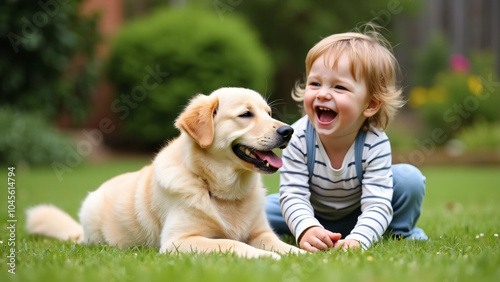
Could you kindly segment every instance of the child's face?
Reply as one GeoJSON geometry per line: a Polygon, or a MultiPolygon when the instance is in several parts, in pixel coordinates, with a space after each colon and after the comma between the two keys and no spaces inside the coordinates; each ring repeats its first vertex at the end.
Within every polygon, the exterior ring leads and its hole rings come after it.
{"type": "Polygon", "coordinates": [[[351,134],[356,134],[367,117],[365,111],[370,103],[370,96],[367,89],[365,81],[362,75],[357,75],[358,81],[352,76],[348,59],[345,55],[341,55],[336,69],[332,69],[333,59],[328,60],[326,67],[323,54],[313,62],[307,81],[304,103],[305,111],[316,130],[320,136],[331,137],[339,137],[351,134]]]}

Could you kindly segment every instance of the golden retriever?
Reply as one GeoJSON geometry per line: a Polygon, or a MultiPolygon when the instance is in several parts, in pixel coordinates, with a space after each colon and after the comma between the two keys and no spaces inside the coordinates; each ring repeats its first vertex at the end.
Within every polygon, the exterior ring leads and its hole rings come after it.
{"type": "Polygon", "coordinates": [[[96,191],[90,193],[83,202],[79,215],[81,225],[60,209],[50,205],[40,205],[27,210],[27,228],[30,233],[90,244],[105,244],[116,245],[121,248],[143,245],[157,247],[161,253],[190,252],[233,252],[242,257],[252,258],[266,256],[280,259],[280,254],[305,252],[281,241],[270,228],[264,210],[266,192],[262,185],[260,173],[275,173],[282,164],[281,159],[271,151],[276,148],[285,148],[293,132],[291,127],[271,117],[271,109],[261,95],[254,91],[242,88],[220,88],[208,96],[200,94],[194,97],[174,123],[182,133],[158,153],[152,164],[138,171],[117,176],[101,185],[96,191]]]}

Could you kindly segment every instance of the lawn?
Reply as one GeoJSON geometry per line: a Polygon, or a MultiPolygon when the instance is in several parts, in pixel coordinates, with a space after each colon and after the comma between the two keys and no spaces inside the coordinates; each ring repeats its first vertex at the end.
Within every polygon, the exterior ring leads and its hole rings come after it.
{"type": "MultiPolygon", "coordinates": [[[[224,252],[204,255],[160,255],[155,248],[137,248],[122,250],[108,246],[91,247],[34,236],[27,235],[24,225],[26,207],[39,203],[53,203],[76,217],[81,202],[87,193],[95,189],[105,180],[120,173],[136,170],[150,162],[146,159],[126,159],[97,164],[83,164],[64,174],[60,182],[51,168],[15,169],[16,191],[16,274],[9,274],[6,256],[10,255],[7,204],[7,182],[0,193],[1,256],[0,261],[0,281],[241,281],[476,281],[500,281],[500,214],[498,210],[500,199],[500,167],[484,166],[467,167],[457,166],[423,167],[422,171],[427,178],[427,192],[419,225],[426,231],[430,238],[427,242],[383,240],[365,252],[357,251],[352,252],[332,251],[296,256],[285,256],[279,261],[265,258],[248,260],[224,252]]],[[[276,192],[278,184],[277,174],[263,178],[270,192],[276,192]]],[[[4,167],[3,178],[6,183],[8,170],[4,167]]]]}

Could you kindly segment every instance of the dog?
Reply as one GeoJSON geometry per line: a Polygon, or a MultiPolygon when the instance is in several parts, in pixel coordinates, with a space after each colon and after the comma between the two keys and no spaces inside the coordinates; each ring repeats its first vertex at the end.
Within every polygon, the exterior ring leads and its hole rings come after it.
{"type": "Polygon", "coordinates": [[[181,131],[180,135],[165,146],[156,156],[151,164],[136,172],[126,173],[110,179],[86,197],[79,212],[80,224],[63,211],[51,205],[40,205],[27,210],[27,231],[31,233],[92,245],[99,244],[115,245],[122,248],[144,245],[158,248],[160,253],[188,253],[233,252],[238,256],[247,258],[268,257],[279,259],[281,254],[296,254],[306,252],[281,241],[273,232],[267,220],[264,210],[266,190],[262,186],[261,174],[275,173],[282,164],[281,159],[271,150],[286,147],[293,133],[291,127],[271,117],[271,109],[260,93],[244,88],[221,88],[208,95],[199,94],[192,98],[175,122],[175,126],[181,131]]]}

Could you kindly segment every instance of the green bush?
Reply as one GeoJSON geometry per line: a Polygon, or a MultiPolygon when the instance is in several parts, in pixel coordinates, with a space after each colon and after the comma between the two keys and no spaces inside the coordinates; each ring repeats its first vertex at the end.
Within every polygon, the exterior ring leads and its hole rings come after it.
{"type": "MultiPolygon", "coordinates": [[[[429,131],[439,128],[443,130],[449,138],[453,137],[465,126],[472,125],[475,120],[482,119],[489,122],[496,122],[500,121],[500,113],[497,106],[500,105],[500,95],[498,88],[492,87],[490,77],[454,72],[445,72],[437,75],[435,79],[435,84],[429,88],[421,87],[414,87],[410,93],[409,105],[414,108],[418,108],[418,112],[422,117],[426,124],[429,131]]],[[[498,81],[494,77],[493,82],[498,81]]]]}
{"type": "Polygon", "coordinates": [[[81,17],[79,8],[82,1],[77,1],[36,1],[29,5],[26,1],[1,1],[0,6],[0,60],[0,104],[9,104],[26,111],[37,111],[49,118],[55,118],[62,110],[70,113],[77,122],[85,118],[90,96],[96,82],[97,63],[94,57],[94,48],[99,38],[97,34],[97,17],[81,17]]]}
{"type": "MultiPolygon", "coordinates": [[[[445,133],[447,139],[456,137],[462,129],[473,124],[476,120],[483,120],[487,122],[500,122],[500,112],[497,107],[500,103],[500,90],[498,86],[498,77],[494,68],[495,57],[493,53],[485,51],[481,52],[476,51],[471,54],[470,59],[460,54],[448,55],[449,65],[446,69],[433,74],[431,83],[427,85],[423,83],[411,89],[408,102],[409,106],[417,110],[424,120],[428,133],[438,128],[445,133]]],[[[437,61],[438,57],[432,51],[430,57],[437,61]]],[[[424,69],[430,72],[430,69],[424,69]]],[[[428,59],[424,61],[432,61],[428,59]]]]}
{"type": "Polygon", "coordinates": [[[270,86],[269,82],[272,76],[270,60],[251,28],[239,18],[227,16],[223,21],[213,11],[190,7],[176,9],[162,9],[148,17],[131,22],[120,31],[114,43],[107,69],[108,77],[117,88],[118,96],[110,107],[124,123],[124,132],[127,138],[141,145],[156,146],[179,133],[173,126],[176,116],[180,113],[190,97],[198,93],[208,94],[217,88],[231,86],[251,88],[264,94],[270,86]]]}
{"type": "Polygon", "coordinates": [[[0,164],[9,165],[37,165],[50,164],[54,161],[64,162],[67,155],[66,147],[73,148],[74,145],[70,139],[59,132],[44,119],[40,115],[23,113],[7,107],[0,107],[0,164]]]}
{"type": "Polygon", "coordinates": [[[484,120],[478,120],[472,125],[462,129],[460,133],[458,134],[457,139],[461,140],[465,146],[466,150],[471,151],[487,151],[500,153],[500,122],[493,123],[489,123],[484,120]]]}
{"type": "Polygon", "coordinates": [[[415,85],[430,87],[434,82],[434,78],[438,73],[446,71],[449,66],[449,60],[451,49],[446,38],[440,33],[434,33],[422,50],[417,53],[415,57],[415,64],[416,72],[414,78],[415,85]]]}

